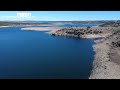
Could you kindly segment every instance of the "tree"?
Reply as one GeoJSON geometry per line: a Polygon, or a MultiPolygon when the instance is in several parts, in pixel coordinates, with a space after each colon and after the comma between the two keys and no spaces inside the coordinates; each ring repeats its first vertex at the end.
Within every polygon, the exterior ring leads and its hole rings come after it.
{"type": "Polygon", "coordinates": [[[87,29],[88,30],[92,27],[88,26],[87,29]]]}

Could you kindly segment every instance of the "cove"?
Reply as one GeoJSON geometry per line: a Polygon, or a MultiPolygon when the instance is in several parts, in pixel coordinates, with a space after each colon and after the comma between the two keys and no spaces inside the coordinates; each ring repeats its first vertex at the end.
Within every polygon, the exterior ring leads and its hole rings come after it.
{"type": "Polygon", "coordinates": [[[94,54],[92,46],[95,42],[91,39],[81,39],[69,37],[57,37],[50,35],[43,31],[25,31],[20,29],[23,27],[8,27],[4,28],[0,28],[0,79],[88,79],[89,76],[92,68],[93,58],[94,60],[94,54]]]}

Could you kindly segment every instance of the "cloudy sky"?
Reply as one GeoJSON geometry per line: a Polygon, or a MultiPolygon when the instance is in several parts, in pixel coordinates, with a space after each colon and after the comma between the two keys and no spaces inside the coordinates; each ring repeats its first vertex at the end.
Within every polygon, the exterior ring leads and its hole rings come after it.
{"type": "Polygon", "coordinates": [[[75,21],[75,20],[77,21],[84,20],[82,21],[87,20],[120,20],[120,11],[0,11],[0,21],[7,20],[12,20],[10,21],[17,20],[30,20],[45,21],[75,21]]]}

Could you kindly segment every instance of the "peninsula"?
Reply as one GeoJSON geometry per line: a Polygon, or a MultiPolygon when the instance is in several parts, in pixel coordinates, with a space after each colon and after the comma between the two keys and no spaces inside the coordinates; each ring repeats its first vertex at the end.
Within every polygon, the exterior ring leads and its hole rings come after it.
{"type": "Polygon", "coordinates": [[[70,36],[80,38],[94,38],[95,44],[94,43],[93,47],[95,54],[93,64],[93,68],[90,75],[89,79],[120,79],[120,25],[119,21],[115,22],[114,21],[112,22],[108,22],[98,26],[92,27],[70,27],[59,30],[55,32],[50,33],[51,35],[58,36],[70,36]],[[99,39],[96,39],[97,38],[99,39]]]}

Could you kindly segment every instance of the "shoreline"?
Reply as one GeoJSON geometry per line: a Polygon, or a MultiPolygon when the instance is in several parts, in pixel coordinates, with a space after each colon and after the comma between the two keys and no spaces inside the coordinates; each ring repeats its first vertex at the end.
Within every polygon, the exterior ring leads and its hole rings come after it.
{"type": "MultiPolygon", "coordinates": [[[[94,40],[95,44],[92,46],[95,53],[93,63],[91,72],[89,77],[87,78],[90,79],[120,79],[120,62],[119,58],[120,54],[120,52],[118,56],[116,52],[112,54],[111,53],[115,48],[110,44],[114,41],[116,41],[116,40],[115,36],[118,37],[120,36],[118,35],[113,35],[113,31],[116,29],[111,29],[114,27],[105,28],[107,27],[94,27],[93,26],[91,30],[96,31],[96,28],[97,28],[97,35],[95,31],[95,33],[88,33],[88,34],[85,32],[88,31],[87,29],[82,27],[82,29],[86,30],[83,32],[86,33],[85,35],[81,34],[81,38],[93,39],[99,38],[101,39],[95,40],[94,40]],[[99,30],[100,32],[102,28],[102,33],[99,33],[99,30]],[[117,55],[116,57],[111,57],[114,56],[117,55]]],[[[68,28],[68,29],[66,28],[64,29],[52,27],[53,28],[48,27],[48,28],[43,27],[45,28],[44,29],[42,28],[32,27],[34,28],[29,27],[31,28],[24,28],[21,30],[33,30],[42,31],[50,29],[47,33],[55,36],[68,36],[77,37],[80,35],[76,36],[76,34],[78,30],[81,33],[83,31],[79,30],[81,28],[78,28],[78,29],[76,32],[76,28],[72,28],[72,30],[68,28]]]]}
{"type": "Polygon", "coordinates": [[[102,39],[96,40],[95,39],[95,44],[93,45],[93,49],[95,53],[94,57],[93,66],[91,73],[89,77],[89,79],[120,79],[120,58],[119,60],[120,56],[116,51],[118,51],[119,53],[120,48],[118,47],[116,47],[116,48],[111,45],[112,42],[115,41],[116,41],[116,37],[120,36],[118,35],[111,35],[102,39]],[[112,51],[114,50],[115,52],[112,51]]]}
{"type": "MultiPolygon", "coordinates": [[[[116,47],[115,47],[111,44],[117,43],[115,42],[119,42],[120,38],[119,39],[120,35],[120,32],[115,33],[117,34],[112,34],[116,32],[115,28],[111,27],[107,28],[106,27],[102,27],[103,30],[102,33],[94,34],[97,32],[90,34],[91,32],[87,34],[81,34],[83,36],[79,38],[84,38],[93,39],[100,38],[102,39],[94,40],[95,44],[92,46],[95,53],[93,63],[91,72],[89,77],[87,78],[90,79],[120,79],[120,46],[116,47]]],[[[75,36],[78,35],[78,31],[81,33],[82,32],[81,30],[76,30],[76,27],[75,30],[72,30],[68,28],[67,31],[65,29],[61,30],[63,27],[24,27],[26,28],[21,28],[21,30],[27,30],[44,31],[49,31],[45,33],[47,33],[53,35],[55,34],[55,36],[67,36],[77,37],[79,36],[75,36]],[[76,32],[73,32],[74,31],[76,32]],[[67,32],[69,33],[66,33],[67,32]]],[[[95,31],[96,29],[96,28],[100,30],[98,31],[101,31],[101,27],[92,27],[92,30],[95,31]]],[[[1,27],[13,27],[11,26],[0,26],[1,27]]],[[[84,29],[84,27],[81,28],[84,29]]],[[[73,27],[72,29],[74,29],[73,27]]],[[[80,29],[79,27],[78,29],[80,29]]],[[[118,29],[117,31],[119,31],[118,29]]],[[[84,33],[86,33],[85,31],[84,33]]],[[[118,44],[119,46],[119,43],[118,44]]]]}
{"type": "Polygon", "coordinates": [[[52,34],[52,35],[57,36],[67,36],[83,38],[95,39],[99,38],[101,39],[95,40],[94,39],[95,44],[92,46],[95,53],[93,63],[91,72],[89,77],[87,78],[90,79],[120,79],[120,30],[119,30],[120,28],[110,27],[91,27],[93,28],[89,30],[87,29],[83,29],[77,28],[79,29],[75,28],[76,29],[72,28],[66,28],[62,30],[57,31],[53,33],[52,34]],[[91,31],[89,34],[88,31],[91,31]],[[94,32],[95,31],[97,32],[94,32]],[[100,32],[101,31],[103,32],[100,32]],[[83,33],[85,34],[82,34],[83,33]]]}
{"type": "Polygon", "coordinates": [[[26,28],[21,28],[21,30],[28,30],[41,31],[49,31],[49,33],[55,32],[56,31],[62,28],[60,27],[24,27],[26,28]]]}

